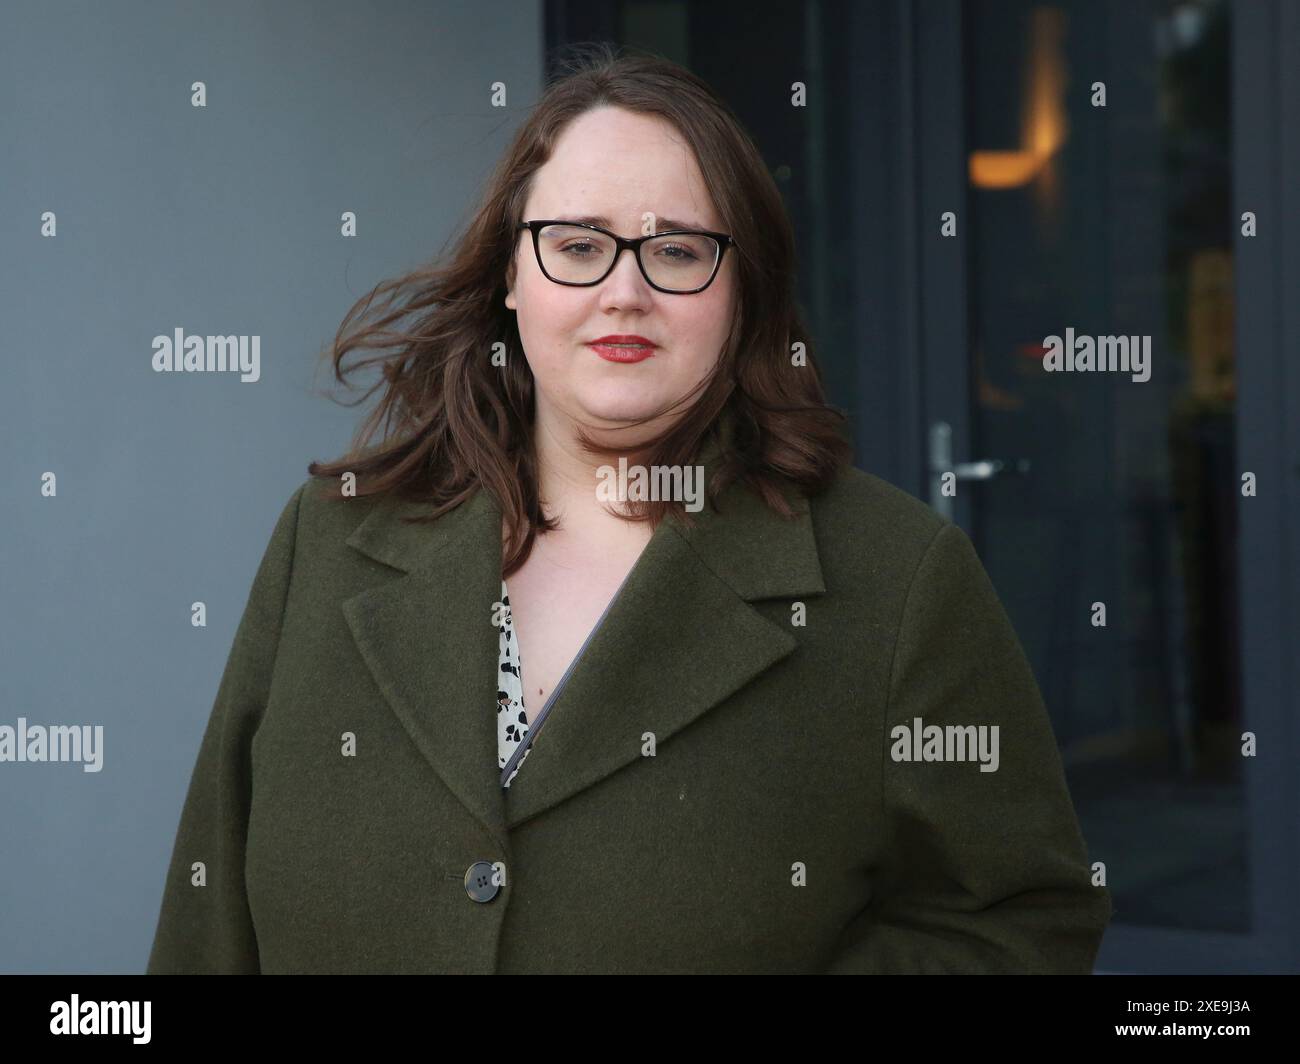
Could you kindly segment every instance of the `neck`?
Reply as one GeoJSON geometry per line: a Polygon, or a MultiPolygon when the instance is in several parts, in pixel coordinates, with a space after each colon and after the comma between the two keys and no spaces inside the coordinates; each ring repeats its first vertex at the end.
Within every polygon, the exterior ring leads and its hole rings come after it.
{"type": "MultiPolygon", "coordinates": [[[[611,442],[604,453],[590,454],[582,448],[573,430],[539,419],[534,438],[543,508],[547,515],[558,519],[562,528],[554,535],[565,542],[595,544],[628,543],[641,540],[650,532],[647,524],[625,520],[610,513],[611,503],[598,498],[599,467],[617,465],[620,457],[626,457],[629,463],[635,462],[636,448],[627,444],[620,446],[611,442]]],[[[647,427],[642,426],[642,435],[646,435],[647,427]]]]}

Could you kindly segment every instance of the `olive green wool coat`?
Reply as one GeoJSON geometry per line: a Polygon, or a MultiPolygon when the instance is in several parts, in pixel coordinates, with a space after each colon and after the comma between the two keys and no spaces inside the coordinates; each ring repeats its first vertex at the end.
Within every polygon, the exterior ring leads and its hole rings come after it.
{"type": "Polygon", "coordinates": [[[278,519],[240,621],[182,809],[147,971],[210,973],[1014,973],[1089,973],[1112,908],[1107,891],[1091,886],[1088,861],[1047,714],[1020,644],[967,535],[908,494],[849,466],[829,489],[783,520],[738,484],[689,528],[674,516],[660,524],[553,706],[509,790],[500,785],[497,738],[501,512],[485,490],[430,525],[402,525],[420,506],[388,499],[323,500],[337,485],[313,477],[296,490],[278,519]],[[897,761],[893,728],[921,725],[999,726],[999,766],[990,773],[973,761],[897,761]],[[466,872],[481,861],[496,866],[492,900],[475,900],[466,872]]]}

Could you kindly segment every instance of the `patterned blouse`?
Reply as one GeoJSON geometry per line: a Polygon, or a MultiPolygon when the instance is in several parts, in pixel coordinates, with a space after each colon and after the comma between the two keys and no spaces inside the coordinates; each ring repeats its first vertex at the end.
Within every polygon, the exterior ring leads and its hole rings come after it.
{"type": "Polygon", "coordinates": [[[588,646],[598,631],[631,575],[629,571],[540,711],[534,714],[531,726],[526,718],[522,687],[519,643],[514,631],[506,581],[502,579],[501,598],[503,614],[499,637],[499,657],[497,695],[498,768],[503,775],[507,766],[518,753],[520,746],[525,747],[501,786],[508,788],[531,751],[530,735],[542,726],[553,705],[588,646]]]}
{"type": "MultiPolygon", "coordinates": [[[[507,587],[503,578],[500,599],[505,610],[499,636],[500,653],[497,705],[498,745],[498,770],[504,770],[510,758],[529,733],[521,681],[518,644],[513,628],[507,587]]],[[[526,749],[503,786],[508,788],[530,751],[526,749]]]]}

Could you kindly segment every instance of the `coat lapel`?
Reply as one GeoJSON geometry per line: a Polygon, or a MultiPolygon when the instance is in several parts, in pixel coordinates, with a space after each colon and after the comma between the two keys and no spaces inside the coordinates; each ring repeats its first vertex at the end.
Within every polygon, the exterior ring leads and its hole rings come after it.
{"type": "MultiPolygon", "coordinates": [[[[507,831],[640,759],[644,732],[662,743],[790,654],[798,644],[786,625],[767,620],[751,603],[774,597],[800,598],[825,592],[807,500],[787,495],[799,514],[791,520],[778,517],[744,486],[735,483],[722,495],[718,514],[706,505],[689,529],[674,515],[660,524],[556,700],[508,793],[499,786],[495,705],[500,631],[491,622],[501,582],[501,513],[484,490],[432,524],[401,526],[399,518],[422,512],[416,503],[385,501],[377,505],[346,542],[367,555],[406,574],[351,597],[342,607],[361,654],[390,707],[441,780],[489,831],[504,842],[507,831]]],[[[701,458],[708,470],[712,448],[701,458]]]]}
{"type": "Polygon", "coordinates": [[[492,624],[494,604],[500,599],[500,514],[485,492],[479,491],[455,509],[431,523],[403,525],[400,519],[428,512],[428,505],[392,500],[381,501],[351,534],[346,543],[371,557],[405,573],[344,600],[342,609],[360,653],[389,707],[443,783],[495,838],[505,845],[504,802],[496,766],[496,681],[500,630],[492,624]]]}
{"type": "Polygon", "coordinates": [[[645,732],[661,744],[791,653],[797,644],[788,627],[768,620],[749,603],[766,597],[811,595],[824,591],[808,513],[785,525],[745,489],[729,490],[720,502],[723,512],[700,511],[695,529],[687,530],[672,517],[659,526],[556,701],[507,797],[509,826],[523,823],[641,758],[645,732]]]}

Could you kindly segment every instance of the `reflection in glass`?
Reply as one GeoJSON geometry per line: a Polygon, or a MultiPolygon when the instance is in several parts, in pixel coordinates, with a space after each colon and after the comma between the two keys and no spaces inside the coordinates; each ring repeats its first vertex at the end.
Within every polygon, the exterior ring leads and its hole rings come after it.
{"type": "Polygon", "coordinates": [[[975,530],[984,560],[1034,664],[1059,740],[1092,860],[1104,862],[1119,924],[1239,931],[1250,927],[1241,741],[1236,559],[1235,395],[1229,183],[1229,11],[1223,2],[1145,2],[1105,7],[1076,2],[1052,5],[976,0],[964,6],[966,25],[974,455],[1029,460],[1029,474],[986,482],[973,494],[975,530]],[[1044,372],[1044,343],[1069,329],[1077,335],[1150,338],[1153,371],[1145,383],[1115,372],[1044,372]]]}

